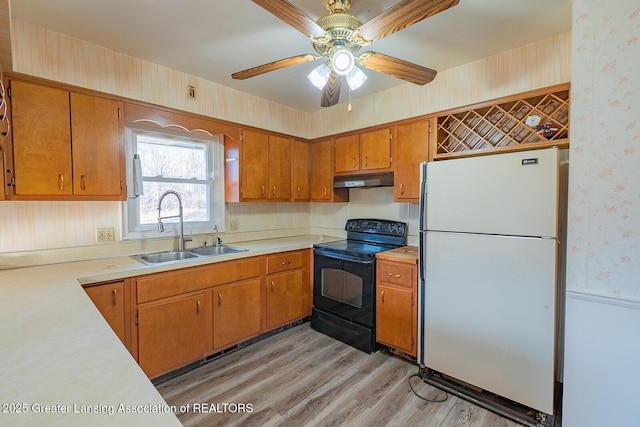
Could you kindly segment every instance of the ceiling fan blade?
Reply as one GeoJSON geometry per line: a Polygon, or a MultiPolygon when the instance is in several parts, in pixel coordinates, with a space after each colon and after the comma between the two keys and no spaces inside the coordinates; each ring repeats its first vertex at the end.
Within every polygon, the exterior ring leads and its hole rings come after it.
{"type": "Polygon", "coordinates": [[[321,57],[310,54],[306,54],[283,59],[265,64],[234,73],[230,76],[234,79],[242,80],[262,74],[287,67],[314,61],[321,57]]]}
{"type": "Polygon", "coordinates": [[[322,94],[321,103],[321,107],[329,107],[337,104],[339,100],[340,92],[343,76],[338,74],[332,69],[329,78],[323,89],[322,94]]]}
{"type": "Polygon", "coordinates": [[[365,23],[358,28],[359,36],[366,41],[375,41],[383,38],[454,6],[458,4],[460,0],[405,0],[398,3],[365,23]]]}
{"type": "Polygon", "coordinates": [[[419,85],[423,85],[430,82],[435,78],[437,71],[412,63],[379,53],[371,52],[365,52],[358,58],[358,63],[365,68],[395,77],[419,85]]]}
{"type": "Polygon", "coordinates": [[[305,36],[318,38],[323,36],[326,34],[325,30],[295,6],[287,1],[285,0],[252,0],[252,1],[283,21],[304,34],[305,36]]]}

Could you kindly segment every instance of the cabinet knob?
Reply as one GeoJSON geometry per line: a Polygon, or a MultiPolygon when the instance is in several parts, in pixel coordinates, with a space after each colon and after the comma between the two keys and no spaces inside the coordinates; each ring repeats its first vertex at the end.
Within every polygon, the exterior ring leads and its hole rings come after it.
{"type": "Polygon", "coordinates": [[[300,196],[301,192],[301,191],[300,187],[297,187],[297,195],[300,196]]]}
{"type": "Polygon", "coordinates": [[[86,190],[86,175],[82,174],[84,175],[81,175],[81,190],[86,190]]]}
{"type": "Polygon", "coordinates": [[[381,302],[384,303],[384,297],[385,291],[383,291],[385,290],[381,291],[381,302]]]}
{"type": "Polygon", "coordinates": [[[274,288],[274,281],[271,281],[271,291],[273,294],[274,288]]]}
{"type": "Polygon", "coordinates": [[[388,273],[388,276],[391,277],[400,278],[401,276],[401,274],[395,274],[395,275],[392,273],[388,273]]]}
{"type": "Polygon", "coordinates": [[[354,156],[352,159],[352,166],[354,169],[356,165],[356,161],[354,156]]]}
{"type": "Polygon", "coordinates": [[[290,265],[291,263],[291,261],[283,261],[282,264],[284,266],[290,265]]]}
{"type": "Polygon", "coordinates": [[[324,188],[324,195],[327,196],[328,194],[328,189],[326,185],[324,188]]]}
{"type": "Polygon", "coordinates": [[[261,185],[261,195],[264,196],[265,189],[264,185],[261,185]]]}
{"type": "Polygon", "coordinates": [[[276,194],[276,188],[275,184],[272,188],[272,195],[275,196],[276,194]]]}
{"type": "Polygon", "coordinates": [[[112,294],[112,305],[114,305],[115,307],[116,303],[117,293],[117,289],[113,289],[112,294]]]}
{"type": "Polygon", "coordinates": [[[59,190],[63,190],[64,188],[64,176],[61,172],[58,176],[58,186],[59,190]]]}
{"type": "Polygon", "coordinates": [[[365,156],[364,166],[367,167],[368,163],[368,156],[365,156]]]}
{"type": "Polygon", "coordinates": [[[199,314],[200,310],[200,300],[197,300],[196,305],[196,313],[199,314]]]}
{"type": "Polygon", "coordinates": [[[222,298],[222,296],[220,292],[218,295],[218,305],[221,306],[222,298]]]}
{"type": "Polygon", "coordinates": [[[400,186],[400,194],[403,195],[404,195],[404,184],[401,183],[400,186]]]}

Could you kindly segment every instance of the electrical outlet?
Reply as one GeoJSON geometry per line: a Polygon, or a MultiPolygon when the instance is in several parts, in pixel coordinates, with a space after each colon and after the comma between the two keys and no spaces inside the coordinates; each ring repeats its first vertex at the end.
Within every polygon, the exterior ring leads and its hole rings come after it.
{"type": "Polygon", "coordinates": [[[239,229],[239,224],[237,219],[233,219],[229,221],[229,231],[235,231],[239,229]]]}
{"type": "Polygon", "coordinates": [[[111,242],[115,242],[115,237],[114,228],[96,228],[96,242],[98,243],[111,242]]]}

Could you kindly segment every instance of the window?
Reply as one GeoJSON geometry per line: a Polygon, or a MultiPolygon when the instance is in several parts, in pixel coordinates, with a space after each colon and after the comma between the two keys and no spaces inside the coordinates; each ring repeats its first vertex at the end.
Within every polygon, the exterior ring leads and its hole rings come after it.
{"type": "MultiPolygon", "coordinates": [[[[158,202],[162,194],[169,189],[178,192],[182,201],[184,229],[185,235],[211,233],[215,224],[222,231],[224,227],[224,202],[223,145],[215,136],[195,137],[189,133],[151,130],[144,128],[129,128],[127,132],[127,167],[128,199],[123,210],[125,219],[123,230],[125,239],[157,237],[171,233],[177,234],[179,218],[164,219],[165,233],[161,234],[157,229],[158,202]],[[134,189],[142,187],[141,194],[135,194],[134,189]]],[[[163,199],[162,208],[162,216],[178,215],[179,210],[178,199],[171,194],[163,199]]]]}

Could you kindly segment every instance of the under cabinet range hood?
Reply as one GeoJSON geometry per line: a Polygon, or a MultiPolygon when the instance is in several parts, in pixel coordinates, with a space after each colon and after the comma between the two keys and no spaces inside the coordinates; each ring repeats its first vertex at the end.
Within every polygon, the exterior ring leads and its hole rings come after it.
{"type": "Polygon", "coordinates": [[[393,172],[386,172],[388,173],[367,174],[343,176],[334,176],[334,188],[364,188],[369,187],[394,186],[394,179],[393,172]]]}

